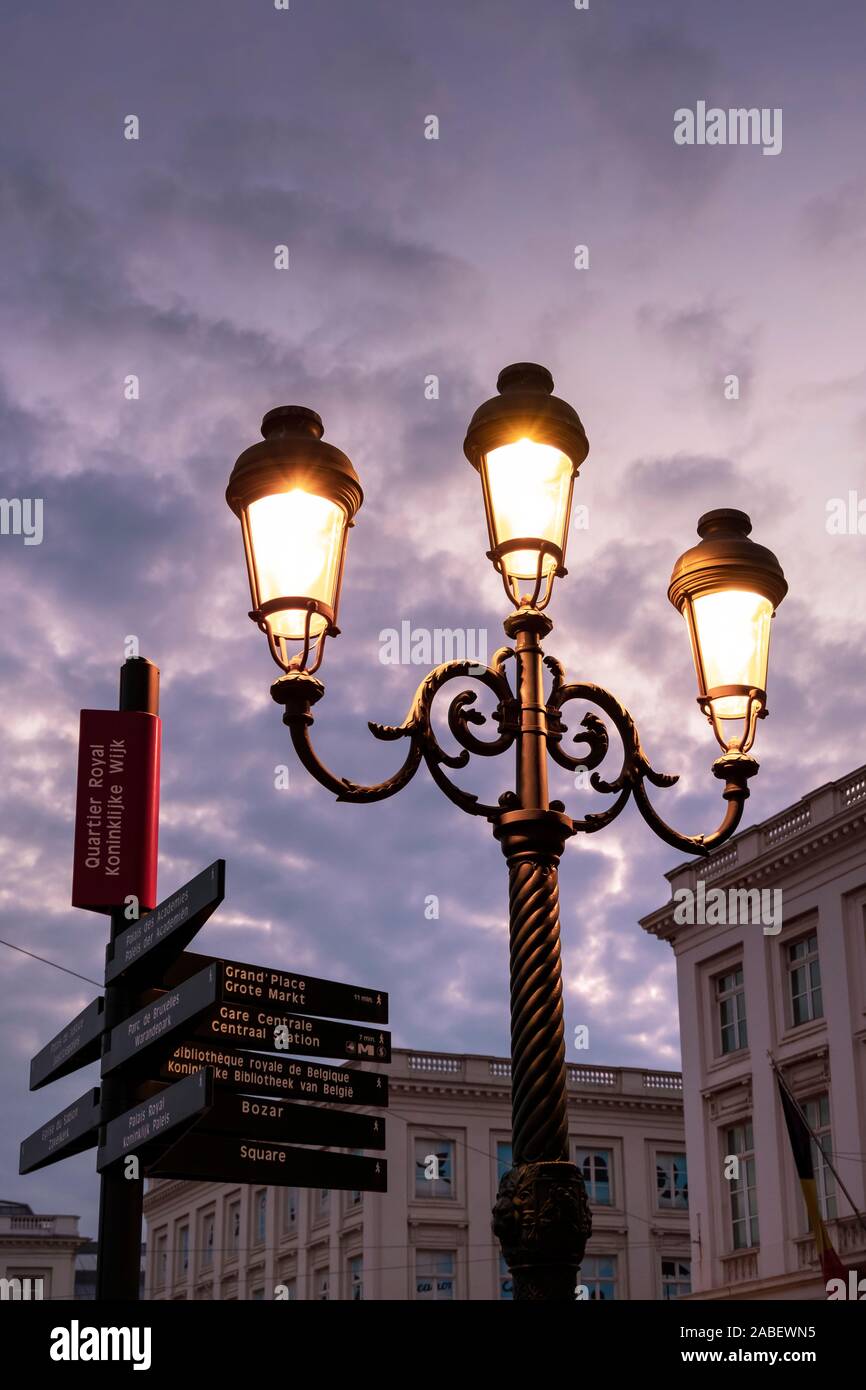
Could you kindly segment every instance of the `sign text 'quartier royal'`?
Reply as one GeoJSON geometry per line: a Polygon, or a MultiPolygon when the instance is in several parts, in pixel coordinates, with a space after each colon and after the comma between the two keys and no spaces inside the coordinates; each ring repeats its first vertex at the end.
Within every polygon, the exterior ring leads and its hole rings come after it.
{"type": "Polygon", "coordinates": [[[164,981],[169,986],[177,984],[211,964],[218,966],[220,999],[227,1003],[248,1001],[287,1006],[305,1014],[383,1024],[388,1022],[388,993],[366,987],[340,983],[300,974],[289,970],[276,969],[186,952],[165,972],[164,981]]]}
{"type": "Polygon", "coordinates": [[[159,1076],[161,1080],[171,1080],[193,1073],[206,1066],[211,1067],[217,1088],[228,1087],[237,1092],[275,1096],[296,1100],[383,1107],[388,1106],[388,1076],[351,1067],[339,1067],[298,1060],[285,1055],[270,1055],[228,1045],[221,1046],[185,1040],[160,1067],[159,1076]]]}
{"type": "Polygon", "coordinates": [[[379,1030],[366,1030],[347,1024],[303,1016],[284,1009],[273,1009],[221,1004],[204,1016],[194,1028],[195,1036],[209,1041],[224,1040],[238,1042],[258,1050],[277,1051],[306,1055],[311,1054],[337,1059],[369,1058],[381,1062],[389,1062],[391,1058],[390,1033],[379,1030]],[[276,1042],[278,1028],[280,1043],[276,1042]]]}
{"type": "Polygon", "coordinates": [[[156,901],[158,823],[160,720],[154,715],[137,711],[81,710],[73,864],[72,905],[101,913],[123,907],[128,896],[133,894],[142,909],[151,909],[156,901]]]}

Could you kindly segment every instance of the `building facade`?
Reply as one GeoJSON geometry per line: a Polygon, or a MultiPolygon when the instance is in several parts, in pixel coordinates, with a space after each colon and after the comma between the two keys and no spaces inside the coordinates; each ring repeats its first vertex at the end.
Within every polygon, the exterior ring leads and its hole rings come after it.
{"type": "MultiPolygon", "coordinates": [[[[144,1200],[147,1229],[147,1299],[258,1299],[495,1300],[511,1298],[511,1282],[491,1230],[491,1213],[501,1173],[510,1167],[510,1063],[500,1058],[396,1050],[388,1068],[390,1101],[386,1114],[388,1194],[160,1181],[150,1183],[144,1200]]],[[[656,1299],[682,1296],[690,1289],[688,1199],[680,1074],[672,1072],[568,1065],[570,1152],[584,1174],[593,1214],[593,1231],[580,1276],[590,1299],[656,1299]]]]}
{"type": "MultiPolygon", "coordinates": [[[[49,1300],[71,1299],[75,1296],[76,1260],[79,1251],[87,1242],[78,1233],[79,1216],[35,1214],[28,1205],[11,1201],[0,1201],[0,1280],[20,1281],[20,1288],[9,1289],[9,1296],[49,1300]]],[[[2,1290],[5,1298],[7,1287],[4,1283],[2,1290]]]]}
{"type": "Polygon", "coordinates": [[[770,1059],[774,1059],[821,1144],[812,1144],[819,1201],[833,1244],[843,1263],[855,1268],[866,1256],[866,1199],[866,767],[842,779],[819,788],[777,816],[738,835],[707,858],[670,871],[671,901],[641,920],[644,929],[671,944],[676,956],[683,1069],[686,1145],[689,1159],[693,1298],[826,1298],[770,1059]],[[827,1162],[828,1155],[850,1197],[850,1203],[827,1162]]]}

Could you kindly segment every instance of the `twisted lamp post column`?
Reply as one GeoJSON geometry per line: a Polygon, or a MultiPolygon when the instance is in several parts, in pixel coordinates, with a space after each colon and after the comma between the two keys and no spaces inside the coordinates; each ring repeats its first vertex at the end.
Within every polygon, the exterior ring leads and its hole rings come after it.
{"type": "Polygon", "coordinates": [[[769,621],[788,588],[775,555],[749,540],[750,518],[734,509],[707,513],[698,524],[701,541],[677,560],[667,594],[687,621],[698,680],[698,702],[724,751],[711,770],[724,784],[725,813],[712,834],[685,836],[662,820],[651,803],[646,786],[671,787],[678,779],[651,768],[630,715],[609,691],[588,682],[567,683],[561,663],[541,648],[553,625],[545,612],[556,576],[562,576],[574,478],[589,449],[582,426],[571,406],[551,395],[553,382],[546,369],[524,362],[500,373],[499,393],[475,412],[463,449],[481,476],[493,561],[514,609],[503,625],[513,645],[498,649],[487,667],[468,660],[446,661],[422,678],[402,725],[368,724],[376,739],[408,744],[403,763],[386,781],[369,786],[333,774],[312,747],[313,707],[325,694],[317,675],[327,636],[334,637],[348,530],[363,500],[359,481],[347,456],[323,440],[319,415],[301,406],[270,410],[262,425],[263,440],[239,456],[226,495],[242,525],[253,606],[250,616],[263,631],[283,675],[271,686],[301,764],[340,801],[366,804],[386,799],[408,785],[423,761],[438,786],[462,811],[488,820],[509,864],[513,1167],[501,1180],[493,1221],[520,1300],[571,1301],[591,1224],[583,1179],[568,1155],[569,1144],[557,865],[569,837],[599,832],[619,816],[630,798],[656,835],[679,851],[704,856],[736,832],[757,766],[750,752],[758,719],[765,716],[769,621]],[[489,805],[453,781],[445,769],[464,769],[472,756],[495,757],[515,748],[517,786],[489,805]],[[614,797],[602,810],[574,819],[548,792],[548,760],[573,773],[581,769],[595,792],[614,797]],[[451,699],[446,722],[460,752],[441,747],[430,714],[441,687],[454,679],[476,681],[495,697],[494,739],[477,735],[489,718],[475,708],[476,691],[463,690],[451,699]],[[617,775],[605,779],[599,770],[610,751],[609,725],[619,734],[623,758],[617,775]],[[602,711],[584,714],[566,749],[564,707],[573,701],[602,711]],[[514,662],[514,687],[505,673],[514,662]]]}
{"type": "Polygon", "coordinates": [[[561,971],[558,864],[566,840],[574,831],[563,811],[548,808],[547,749],[547,710],[544,696],[541,639],[553,628],[546,615],[531,610],[506,620],[506,631],[515,641],[520,729],[517,745],[517,799],[520,809],[504,811],[494,831],[508,862],[509,882],[512,1099],[512,1169],[502,1177],[494,1213],[494,1228],[513,1276],[515,1299],[573,1301],[577,1273],[592,1226],[584,1185],[576,1166],[569,1161],[564,1016],[561,971]]]}

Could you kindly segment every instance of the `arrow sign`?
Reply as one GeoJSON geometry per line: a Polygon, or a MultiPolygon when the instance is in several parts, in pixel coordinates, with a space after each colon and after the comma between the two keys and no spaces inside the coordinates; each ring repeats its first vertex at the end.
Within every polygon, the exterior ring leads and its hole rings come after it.
{"type": "Polygon", "coordinates": [[[379,1030],[365,1030],[346,1024],[327,1021],[295,1014],[289,1009],[272,1006],[266,1008],[221,1004],[193,1029],[194,1035],[212,1042],[221,1041],[241,1042],[255,1049],[343,1059],[369,1058],[381,1062],[389,1062],[391,1058],[390,1034],[379,1030]],[[285,1046],[276,1047],[276,1030],[284,1028],[285,1046]]]}
{"type": "Polygon", "coordinates": [[[267,1140],[345,1148],[381,1150],[385,1148],[385,1118],[261,1097],[248,1097],[224,1093],[216,1097],[211,1108],[196,1127],[196,1132],[221,1133],[254,1140],[267,1140]]]}
{"type": "Polygon", "coordinates": [[[92,1088],[23,1141],[20,1147],[19,1173],[23,1175],[95,1146],[98,1138],[98,1127],[101,1119],[100,1092],[98,1088],[92,1088]]]}
{"type": "Polygon", "coordinates": [[[104,999],[100,997],[89,1005],[31,1060],[30,1077],[30,1089],[34,1090],[79,1068],[97,1059],[100,1054],[100,1041],[104,1028],[104,999]]]}
{"type": "Polygon", "coordinates": [[[175,985],[213,963],[219,967],[220,997],[223,1002],[236,1003],[260,1002],[266,1005],[279,1005],[308,1014],[347,1019],[360,1022],[388,1023],[388,993],[366,987],[325,980],[286,970],[274,969],[185,952],[178,960],[167,967],[164,978],[166,985],[175,985]]]}
{"type": "Polygon", "coordinates": [[[105,1144],[97,1150],[97,1170],[101,1171],[110,1164],[152,1143],[180,1125],[192,1122],[212,1103],[212,1083],[209,1072],[205,1069],[166,1088],[158,1095],[142,1102],[109,1123],[106,1128],[105,1144]]]}
{"type": "Polygon", "coordinates": [[[216,968],[210,967],[172,991],[166,991],[154,1001],[111,1030],[109,1050],[103,1055],[102,1074],[107,1074],[123,1063],[139,1055],[155,1043],[170,1037],[180,1028],[216,1002],[216,968]]]}
{"type": "MultiPolygon", "coordinates": [[[[225,898],[225,860],[218,859],[175,893],[121,932],[114,942],[107,947],[106,984],[146,963],[154,979],[166,957],[181,952],[225,898]]],[[[194,956],[200,970],[210,963],[210,958],[194,956]]],[[[196,966],[187,973],[196,973],[196,966]]],[[[181,983],[179,977],[171,983],[181,983]]]]}
{"type": "Polygon", "coordinates": [[[294,1148],[284,1144],[256,1142],[218,1135],[202,1134],[195,1131],[182,1137],[163,1158],[152,1161],[146,1168],[146,1176],[226,1183],[260,1183],[264,1185],[319,1187],[334,1189],[386,1192],[387,1188],[387,1163],[385,1159],[294,1148]]]}
{"type": "Polygon", "coordinates": [[[186,1038],[160,1067],[159,1076],[164,1080],[173,1080],[208,1065],[213,1071],[215,1086],[249,1094],[275,1096],[293,1100],[325,1102],[332,1104],[386,1107],[388,1103],[388,1076],[365,1071],[352,1067],[340,1067],[297,1060],[286,1055],[266,1055],[230,1045],[211,1045],[186,1038]]]}

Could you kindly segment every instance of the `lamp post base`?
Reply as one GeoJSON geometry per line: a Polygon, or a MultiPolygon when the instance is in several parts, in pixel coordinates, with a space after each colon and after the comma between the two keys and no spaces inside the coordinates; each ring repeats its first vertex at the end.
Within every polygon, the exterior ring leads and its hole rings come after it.
{"type": "Polygon", "coordinates": [[[564,1161],[547,1161],[521,1164],[503,1175],[493,1211],[493,1228],[514,1279],[514,1299],[521,1301],[574,1301],[578,1271],[591,1230],[591,1220],[584,1184],[575,1165],[564,1161]]]}

